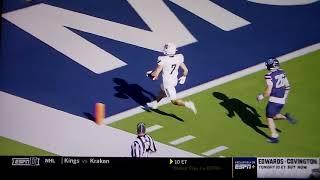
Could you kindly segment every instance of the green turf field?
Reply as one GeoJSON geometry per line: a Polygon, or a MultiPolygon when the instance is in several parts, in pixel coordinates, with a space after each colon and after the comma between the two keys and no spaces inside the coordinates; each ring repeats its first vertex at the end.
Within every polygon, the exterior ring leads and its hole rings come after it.
{"type": "MultiPolygon", "coordinates": [[[[315,52],[282,64],[282,67],[286,72],[292,87],[287,104],[283,111],[292,113],[299,121],[296,125],[292,125],[285,121],[277,121],[276,124],[280,131],[280,144],[268,144],[264,136],[269,134],[264,116],[264,112],[266,101],[259,103],[255,100],[256,95],[264,90],[264,75],[267,71],[262,71],[204,91],[186,98],[195,102],[199,113],[195,117],[193,113],[183,108],[177,107],[170,104],[160,107],[161,114],[154,112],[145,112],[111,124],[112,126],[135,134],[136,123],[143,121],[149,126],[157,124],[163,126],[162,129],[149,133],[158,141],[167,144],[171,141],[186,135],[191,135],[196,137],[195,139],[178,145],[175,147],[201,155],[201,153],[219,146],[225,146],[229,148],[212,156],[283,156],[287,157],[292,156],[305,156],[320,157],[320,123],[317,111],[320,106],[320,87],[319,83],[320,72],[315,68],[320,67],[320,51],[315,52]],[[227,96],[230,100],[220,100],[227,96]],[[261,116],[257,118],[255,111],[261,116]],[[227,108],[230,110],[229,117],[227,108]]],[[[53,154],[0,136],[0,155],[55,155],[53,154]]]]}
{"type": "Polygon", "coordinates": [[[266,142],[265,136],[270,134],[266,125],[265,114],[264,112],[267,101],[259,103],[255,99],[257,94],[263,91],[264,87],[264,75],[267,71],[265,70],[204,91],[186,98],[185,99],[194,101],[199,113],[195,116],[185,108],[177,107],[171,104],[161,106],[159,110],[168,114],[176,115],[176,117],[153,112],[145,112],[111,124],[112,126],[135,134],[136,123],[143,121],[149,126],[157,124],[163,126],[163,128],[150,133],[156,140],[167,144],[171,141],[184,136],[189,135],[195,136],[196,138],[176,146],[179,148],[201,155],[201,153],[219,146],[225,146],[229,148],[212,156],[283,156],[287,157],[292,156],[320,156],[320,133],[319,129],[320,125],[318,110],[320,106],[320,87],[319,82],[320,72],[315,69],[320,66],[320,50],[284,63],[281,66],[286,72],[292,88],[286,105],[283,112],[289,112],[298,119],[298,123],[293,125],[284,120],[275,122],[280,132],[280,144],[271,144],[266,142]],[[180,118],[184,121],[177,120],[180,118]]]}
{"type": "Polygon", "coordinates": [[[32,156],[36,156],[34,155],[41,156],[52,156],[55,154],[39,149],[33,147],[19,142],[8,139],[0,136],[0,155],[7,156],[11,155],[32,156]]]}

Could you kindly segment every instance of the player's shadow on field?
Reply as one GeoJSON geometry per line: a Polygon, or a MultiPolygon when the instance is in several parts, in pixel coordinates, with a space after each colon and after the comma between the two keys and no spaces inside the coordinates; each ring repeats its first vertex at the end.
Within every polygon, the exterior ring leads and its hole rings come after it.
{"type": "Polygon", "coordinates": [[[170,114],[160,110],[154,110],[147,108],[146,103],[150,102],[156,99],[156,96],[152,93],[142,88],[140,85],[136,84],[129,84],[126,80],[119,78],[113,78],[113,82],[118,85],[113,88],[118,92],[114,94],[114,96],[123,99],[131,99],[135,101],[138,104],[144,107],[143,109],[149,112],[152,111],[156,113],[174,118],[180,121],[184,121],[183,120],[177,116],[173,114],[170,114]]]}
{"type": "Polygon", "coordinates": [[[184,120],[183,119],[179,117],[174,114],[170,114],[165,112],[158,109],[152,109],[142,108],[147,111],[152,111],[162,115],[171,117],[179,121],[184,122],[184,120]]]}
{"type": "MultiPolygon", "coordinates": [[[[225,108],[228,111],[227,116],[230,118],[234,117],[237,114],[239,116],[243,123],[244,123],[258,133],[263,136],[267,138],[271,138],[266,133],[258,128],[258,127],[267,128],[269,127],[267,125],[262,123],[259,117],[262,117],[257,113],[256,109],[238,99],[234,98],[230,98],[224,94],[219,92],[213,92],[213,96],[218,99],[223,101],[219,103],[219,104],[225,108]]],[[[278,129],[277,130],[278,132],[282,132],[278,129]]]]}
{"type": "Polygon", "coordinates": [[[119,78],[113,78],[113,82],[118,85],[113,88],[118,92],[114,94],[114,96],[123,99],[131,99],[135,101],[138,104],[142,106],[146,106],[146,102],[147,103],[155,99],[156,99],[155,95],[152,93],[144,89],[140,86],[137,84],[129,84],[126,80],[119,78]]]}

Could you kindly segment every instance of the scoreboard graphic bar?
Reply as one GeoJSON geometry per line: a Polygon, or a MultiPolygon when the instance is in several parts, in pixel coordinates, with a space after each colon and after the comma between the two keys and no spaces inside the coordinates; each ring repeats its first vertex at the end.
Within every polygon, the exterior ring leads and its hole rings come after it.
{"type": "Polygon", "coordinates": [[[18,168],[33,169],[45,169],[47,168],[70,169],[78,168],[103,169],[112,174],[113,173],[135,172],[142,169],[148,173],[158,175],[191,176],[189,175],[214,177],[239,178],[320,178],[320,158],[296,157],[288,157],[284,158],[280,157],[244,157],[208,158],[143,158],[113,157],[72,157],[50,156],[31,157],[23,156],[0,156],[1,168],[20,169],[18,168]]]}

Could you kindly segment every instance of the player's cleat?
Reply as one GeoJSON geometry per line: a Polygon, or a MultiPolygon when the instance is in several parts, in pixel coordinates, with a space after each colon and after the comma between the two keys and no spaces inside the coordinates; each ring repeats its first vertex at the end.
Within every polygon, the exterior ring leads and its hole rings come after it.
{"type": "Polygon", "coordinates": [[[285,116],[289,123],[292,124],[296,124],[297,120],[294,118],[288,113],[286,113],[285,116]]]}
{"type": "Polygon", "coordinates": [[[185,102],[185,106],[193,111],[194,114],[197,114],[197,110],[193,102],[189,101],[187,102],[185,102]]]}
{"type": "Polygon", "coordinates": [[[267,141],[267,142],[272,143],[278,143],[279,142],[279,138],[270,137],[267,141]]]}
{"type": "Polygon", "coordinates": [[[156,102],[148,102],[150,103],[146,103],[149,108],[153,109],[157,109],[158,107],[158,103],[156,102]]]}

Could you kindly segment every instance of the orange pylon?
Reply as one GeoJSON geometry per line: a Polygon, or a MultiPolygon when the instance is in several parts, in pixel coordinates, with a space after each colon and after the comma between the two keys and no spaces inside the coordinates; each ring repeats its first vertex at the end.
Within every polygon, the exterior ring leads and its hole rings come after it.
{"type": "Polygon", "coordinates": [[[105,105],[102,103],[96,103],[95,106],[95,120],[96,124],[100,125],[104,123],[103,122],[105,117],[105,105]]]}

